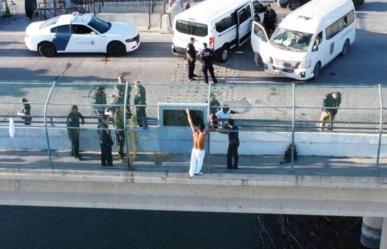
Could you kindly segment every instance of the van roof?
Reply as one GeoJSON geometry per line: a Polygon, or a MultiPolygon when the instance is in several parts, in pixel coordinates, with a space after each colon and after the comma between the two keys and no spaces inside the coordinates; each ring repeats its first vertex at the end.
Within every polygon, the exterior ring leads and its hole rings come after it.
{"type": "Polygon", "coordinates": [[[230,11],[230,9],[235,9],[251,2],[251,0],[205,0],[182,12],[176,16],[176,19],[179,19],[195,21],[202,23],[217,19],[226,13],[230,11]]]}
{"type": "Polygon", "coordinates": [[[344,10],[337,14],[337,18],[334,14],[324,22],[333,23],[338,18],[345,13],[349,11],[354,8],[351,0],[312,0],[293,12],[286,16],[280,24],[281,28],[299,31],[310,33],[314,33],[320,31],[316,29],[318,29],[322,22],[324,17],[326,16],[335,9],[340,8],[344,10]],[[345,8],[341,8],[342,6],[346,6],[345,8]]]}

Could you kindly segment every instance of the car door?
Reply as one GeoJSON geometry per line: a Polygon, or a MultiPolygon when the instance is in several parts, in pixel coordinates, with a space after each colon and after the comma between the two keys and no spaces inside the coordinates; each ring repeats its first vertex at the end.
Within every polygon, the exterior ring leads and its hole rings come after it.
{"type": "Polygon", "coordinates": [[[67,49],[66,52],[99,52],[98,50],[97,41],[99,37],[99,35],[93,30],[87,26],[86,25],[78,24],[72,24],[71,27],[71,38],[67,49]]]}
{"type": "Polygon", "coordinates": [[[61,25],[51,29],[52,38],[52,42],[55,46],[58,52],[60,52],[67,51],[68,45],[70,41],[71,35],[70,25],[61,25]]]}
{"type": "Polygon", "coordinates": [[[250,31],[251,29],[252,18],[252,14],[250,4],[248,4],[237,11],[237,16],[238,30],[237,35],[238,33],[238,39],[237,43],[239,47],[245,40],[247,40],[251,33],[250,31]]]}
{"type": "Polygon", "coordinates": [[[254,21],[252,25],[251,38],[251,44],[254,52],[259,54],[264,62],[269,60],[270,55],[269,54],[269,40],[266,32],[263,26],[259,23],[254,21]]]}

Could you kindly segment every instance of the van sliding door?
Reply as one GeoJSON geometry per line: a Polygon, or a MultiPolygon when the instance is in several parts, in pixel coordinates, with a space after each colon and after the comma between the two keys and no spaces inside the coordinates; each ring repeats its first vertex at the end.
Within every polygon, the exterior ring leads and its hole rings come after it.
{"type": "Polygon", "coordinates": [[[240,46],[245,41],[249,38],[251,31],[252,18],[252,14],[250,4],[243,7],[237,11],[237,46],[240,46]]]}

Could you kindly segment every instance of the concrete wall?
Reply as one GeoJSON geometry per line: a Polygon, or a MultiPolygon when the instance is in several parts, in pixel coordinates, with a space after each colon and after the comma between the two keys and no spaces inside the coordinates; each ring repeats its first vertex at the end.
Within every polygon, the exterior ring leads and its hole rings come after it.
{"type": "Polygon", "coordinates": [[[0,205],[57,206],[61,207],[108,208],[125,209],[215,212],[256,213],[265,213],[288,214],[387,217],[387,179],[383,177],[354,177],[316,176],[240,174],[209,174],[190,180],[185,173],[154,173],[103,171],[96,172],[88,171],[54,170],[0,169],[0,205]]]}
{"type": "MultiPolygon", "coordinates": [[[[358,134],[319,132],[300,132],[295,134],[295,138],[297,149],[299,155],[312,156],[331,156],[372,157],[376,156],[378,140],[378,134],[358,134]]],[[[192,138],[190,130],[186,128],[157,127],[153,127],[146,130],[141,129],[135,132],[137,139],[139,151],[147,152],[186,153],[190,152],[192,144],[192,138]]],[[[284,151],[291,141],[291,133],[285,132],[274,132],[246,131],[239,134],[241,143],[239,149],[240,155],[283,155],[284,151]]],[[[44,128],[33,128],[17,127],[15,137],[11,139],[8,134],[8,130],[4,127],[0,129],[0,148],[13,149],[45,149],[47,148],[44,128]]],[[[49,132],[51,148],[56,149],[69,149],[70,145],[66,129],[62,128],[50,128],[49,132]]],[[[98,136],[97,131],[91,127],[89,129],[81,131],[80,147],[84,150],[99,150],[98,136]]],[[[227,150],[228,138],[226,134],[213,132],[210,136],[210,150],[212,154],[225,154],[227,150]]],[[[387,135],[384,135],[382,141],[381,155],[387,157],[387,135]]],[[[113,130],[111,136],[115,139],[113,130]]]]}

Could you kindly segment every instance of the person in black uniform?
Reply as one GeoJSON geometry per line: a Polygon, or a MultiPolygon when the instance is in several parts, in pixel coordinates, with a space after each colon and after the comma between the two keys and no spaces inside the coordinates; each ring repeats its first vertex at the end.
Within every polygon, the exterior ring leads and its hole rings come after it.
{"type": "Polygon", "coordinates": [[[190,39],[190,43],[187,46],[186,54],[187,58],[188,66],[188,78],[191,80],[195,80],[195,78],[193,78],[198,76],[194,74],[194,73],[196,58],[197,51],[196,50],[195,45],[194,47],[195,38],[191,37],[190,39]]]}
{"type": "Polygon", "coordinates": [[[238,126],[236,126],[234,120],[229,118],[228,123],[225,127],[228,131],[229,143],[227,155],[227,168],[230,169],[237,169],[238,167],[238,156],[239,138],[239,134],[238,130],[239,130],[238,126]]]}
{"type": "Polygon", "coordinates": [[[29,99],[23,98],[21,100],[22,105],[22,109],[18,111],[17,115],[22,116],[21,118],[24,120],[24,124],[27,125],[31,125],[32,121],[31,114],[31,107],[28,100],[29,99]]]}
{"type": "Polygon", "coordinates": [[[98,121],[98,130],[99,140],[101,151],[101,165],[104,166],[113,166],[112,153],[112,147],[113,143],[110,130],[108,130],[108,120],[107,116],[101,116],[98,121]]]}
{"type": "Polygon", "coordinates": [[[67,123],[68,135],[72,146],[71,155],[72,156],[81,160],[81,157],[79,153],[79,140],[80,128],[79,130],[80,124],[80,120],[84,125],[84,116],[78,111],[78,107],[77,105],[73,105],[70,112],[67,117],[67,123]]]}
{"type": "Polygon", "coordinates": [[[266,10],[264,14],[264,18],[263,23],[269,39],[274,32],[276,27],[277,21],[277,15],[275,11],[272,8],[270,4],[266,5],[266,10]]]}
{"type": "Polygon", "coordinates": [[[217,82],[217,80],[214,73],[213,63],[214,59],[214,53],[212,49],[208,48],[207,43],[203,43],[203,49],[200,53],[199,56],[201,59],[203,63],[202,66],[202,70],[204,77],[205,83],[208,84],[208,70],[215,85],[217,82]]]}

